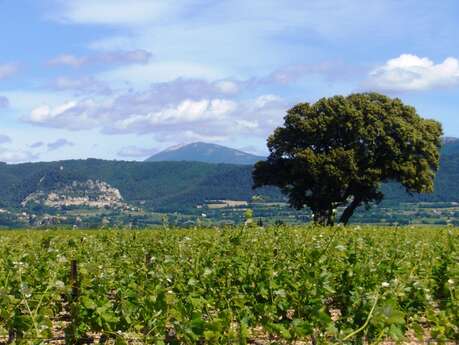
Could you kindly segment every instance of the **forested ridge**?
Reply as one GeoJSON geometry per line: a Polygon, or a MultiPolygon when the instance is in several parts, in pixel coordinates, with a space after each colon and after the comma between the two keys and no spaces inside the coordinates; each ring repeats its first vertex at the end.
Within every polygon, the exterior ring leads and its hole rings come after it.
{"type": "MultiPolygon", "coordinates": [[[[190,207],[206,200],[223,199],[249,200],[256,192],[251,189],[251,166],[244,165],[212,164],[196,162],[142,162],[110,161],[93,159],[9,165],[5,164],[0,164],[0,207],[17,207],[29,194],[38,190],[46,191],[54,187],[58,184],[68,184],[74,181],[98,180],[107,182],[112,186],[119,189],[124,199],[129,202],[141,202],[145,205],[158,209],[179,209],[190,207]]],[[[264,189],[264,193],[278,198],[279,194],[272,189],[264,189]]]]}
{"type": "MultiPolygon", "coordinates": [[[[78,160],[16,164],[0,164],[0,207],[19,207],[21,202],[30,194],[38,190],[46,191],[60,184],[67,184],[77,181],[97,180],[104,181],[119,189],[126,202],[142,202],[145,206],[160,210],[180,210],[192,207],[207,200],[221,199],[250,200],[254,194],[264,194],[267,200],[278,200],[282,197],[274,187],[252,191],[252,165],[213,164],[194,162],[136,162],[89,159],[78,160]]],[[[459,154],[448,148],[442,156],[439,170],[436,176],[434,193],[409,195],[396,184],[387,184],[383,186],[386,202],[394,203],[412,201],[459,201],[459,154]]]]}

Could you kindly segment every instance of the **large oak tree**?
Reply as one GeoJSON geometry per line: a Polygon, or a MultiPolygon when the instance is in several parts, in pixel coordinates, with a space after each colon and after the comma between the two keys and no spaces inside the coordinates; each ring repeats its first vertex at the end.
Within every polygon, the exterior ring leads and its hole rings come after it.
{"type": "Polygon", "coordinates": [[[253,171],[254,188],[266,185],[278,186],[287,196],[292,207],[300,209],[307,205],[313,212],[315,222],[324,225],[333,225],[335,218],[334,214],[337,207],[345,206],[339,221],[346,225],[357,207],[381,201],[383,197],[380,187],[383,182],[398,181],[409,193],[432,192],[434,177],[439,165],[439,151],[441,144],[442,127],[437,121],[420,118],[414,107],[403,104],[399,98],[393,99],[377,93],[361,93],[348,96],[337,96],[321,99],[314,104],[300,103],[288,111],[282,127],[277,128],[268,140],[269,156],[266,161],[257,162],[253,171]]]}

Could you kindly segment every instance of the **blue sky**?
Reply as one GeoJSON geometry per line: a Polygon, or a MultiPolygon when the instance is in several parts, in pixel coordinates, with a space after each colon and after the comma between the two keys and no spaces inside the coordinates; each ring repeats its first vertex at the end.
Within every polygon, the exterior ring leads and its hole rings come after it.
{"type": "Polygon", "coordinates": [[[447,136],[459,136],[459,48],[457,44],[459,5],[458,1],[388,0],[244,0],[211,1],[207,0],[0,0],[0,19],[3,34],[0,49],[0,160],[8,163],[93,157],[108,159],[140,160],[169,146],[197,141],[214,142],[255,153],[264,153],[267,136],[280,124],[287,108],[298,102],[312,102],[322,97],[364,91],[375,91],[402,98],[406,103],[414,105],[422,116],[439,120],[447,136]]]}

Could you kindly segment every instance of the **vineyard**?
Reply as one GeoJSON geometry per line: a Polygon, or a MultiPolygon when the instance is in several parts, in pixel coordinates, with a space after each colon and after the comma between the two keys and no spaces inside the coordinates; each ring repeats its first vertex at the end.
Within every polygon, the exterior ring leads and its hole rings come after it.
{"type": "Polygon", "coordinates": [[[95,343],[118,344],[351,344],[429,341],[454,344],[459,341],[459,232],[456,228],[354,228],[275,227],[269,228],[237,228],[197,229],[67,231],[5,231],[0,233],[0,344],[76,344],[95,343]]]}

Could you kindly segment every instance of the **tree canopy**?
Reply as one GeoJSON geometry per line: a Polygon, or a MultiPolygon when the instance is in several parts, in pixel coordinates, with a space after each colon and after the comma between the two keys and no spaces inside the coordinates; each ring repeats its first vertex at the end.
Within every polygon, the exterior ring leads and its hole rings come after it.
{"type": "Polygon", "coordinates": [[[333,225],[336,207],[345,206],[339,221],[346,225],[357,207],[381,201],[384,196],[380,189],[382,182],[398,181],[409,193],[432,192],[435,174],[438,169],[442,130],[440,123],[419,116],[414,107],[403,104],[399,98],[393,99],[377,93],[360,93],[321,99],[313,104],[301,103],[288,110],[283,126],[276,129],[268,139],[269,156],[267,160],[258,162],[253,170],[254,188],[269,185],[277,186],[288,196],[291,206],[298,209],[308,206],[313,212],[315,222],[324,225],[333,225]]]}

